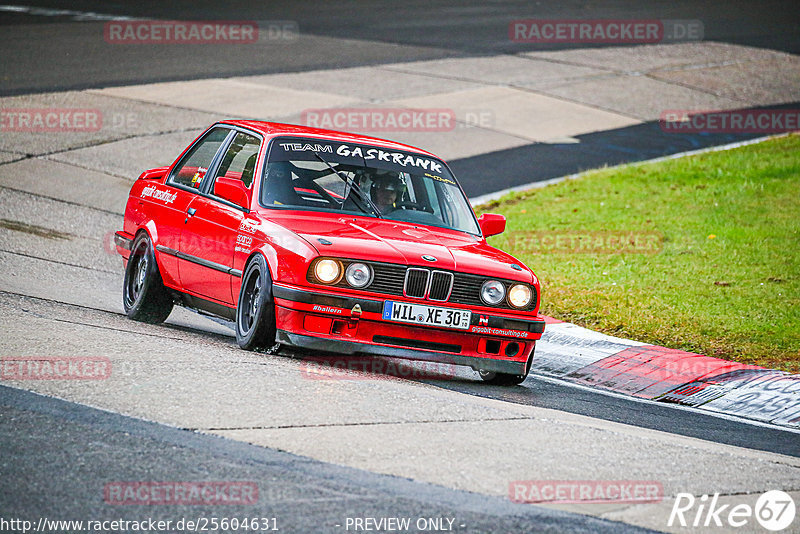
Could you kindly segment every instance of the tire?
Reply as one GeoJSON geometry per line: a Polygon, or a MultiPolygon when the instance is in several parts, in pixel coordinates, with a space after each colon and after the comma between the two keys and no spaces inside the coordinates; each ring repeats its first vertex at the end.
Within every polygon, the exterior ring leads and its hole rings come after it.
{"type": "Polygon", "coordinates": [[[535,348],[535,347],[528,359],[526,365],[524,374],[517,375],[515,374],[500,373],[479,369],[478,371],[482,380],[489,384],[503,386],[515,386],[520,384],[525,381],[531,369],[535,348]]]}
{"type": "Polygon", "coordinates": [[[250,262],[244,271],[236,313],[236,337],[238,345],[244,350],[254,350],[272,347],[275,343],[276,326],[275,321],[275,309],[272,297],[272,281],[264,257],[258,253],[250,262]]]}
{"type": "Polygon", "coordinates": [[[134,240],[124,275],[123,288],[123,308],[129,319],[152,324],[164,323],[174,307],[173,299],[163,283],[154,254],[154,248],[148,235],[142,231],[134,240]]]}

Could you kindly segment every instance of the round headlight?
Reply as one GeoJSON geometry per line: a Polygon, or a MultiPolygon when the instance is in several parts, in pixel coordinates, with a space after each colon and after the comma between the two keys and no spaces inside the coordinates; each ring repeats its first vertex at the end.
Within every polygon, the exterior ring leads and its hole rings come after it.
{"type": "Polygon", "coordinates": [[[340,265],[337,261],[329,259],[323,259],[316,263],[314,270],[316,278],[321,282],[327,284],[331,284],[337,282],[341,276],[341,270],[340,265]]]}
{"type": "Polygon", "coordinates": [[[490,280],[483,283],[481,290],[481,298],[486,304],[493,305],[499,304],[505,296],[505,286],[499,281],[490,280]]]}
{"type": "Polygon", "coordinates": [[[518,308],[524,308],[531,302],[532,296],[532,291],[529,286],[522,284],[515,284],[509,291],[508,296],[508,300],[511,305],[518,308]]]}
{"type": "Polygon", "coordinates": [[[362,288],[368,286],[372,279],[372,271],[369,266],[363,263],[352,263],[346,268],[345,277],[348,284],[355,288],[362,288]]]}

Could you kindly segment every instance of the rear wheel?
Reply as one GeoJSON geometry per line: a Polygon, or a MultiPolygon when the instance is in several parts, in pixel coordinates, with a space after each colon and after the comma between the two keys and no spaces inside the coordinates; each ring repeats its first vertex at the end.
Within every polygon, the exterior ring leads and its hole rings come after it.
{"type": "Polygon", "coordinates": [[[521,384],[527,377],[530,371],[532,364],[535,349],[531,353],[526,364],[524,374],[517,374],[499,373],[482,369],[478,370],[481,379],[488,383],[493,385],[512,386],[521,384]]]}
{"type": "Polygon", "coordinates": [[[259,253],[250,262],[244,272],[236,313],[236,336],[238,345],[245,350],[253,350],[272,347],[275,342],[276,327],[275,322],[275,310],[272,298],[272,281],[264,258],[259,253]]]}
{"type": "Polygon", "coordinates": [[[129,318],[138,321],[155,324],[165,321],[173,309],[173,300],[163,283],[154,254],[154,250],[151,240],[145,232],[139,234],[133,242],[124,277],[123,288],[123,305],[125,312],[129,318]]]}

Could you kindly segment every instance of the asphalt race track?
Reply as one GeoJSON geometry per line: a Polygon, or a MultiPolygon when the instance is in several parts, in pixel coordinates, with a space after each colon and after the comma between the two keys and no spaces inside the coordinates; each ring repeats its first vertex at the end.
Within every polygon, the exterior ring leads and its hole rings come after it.
{"type": "MultiPolygon", "coordinates": [[[[86,482],[94,479],[125,480],[133,476],[146,477],[155,471],[160,477],[179,481],[198,476],[216,480],[259,481],[259,505],[226,507],[226,516],[269,518],[279,531],[298,532],[336,531],[346,520],[345,510],[357,510],[362,517],[392,516],[457,519],[453,529],[471,532],[500,533],[526,531],[533,524],[539,532],[641,532],[637,527],[540,508],[516,505],[503,498],[483,496],[327,464],[283,452],[184,431],[3,387],[0,392],[4,421],[0,434],[6,453],[1,473],[5,479],[17,479],[13,494],[4,492],[3,517],[83,518],[141,520],[141,511],[129,509],[115,510],[99,499],[96,489],[86,482]],[[25,449],[35,445],[38,454],[24,454],[25,449]],[[29,473],[25,480],[17,480],[20,472],[29,473]],[[64,444],[77,445],[76,450],[64,444]]],[[[178,509],[164,507],[147,515],[157,520],[219,516],[220,510],[210,506],[186,506],[178,509]]]]}
{"type": "MultiPolygon", "coordinates": [[[[407,3],[398,15],[392,2],[347,3],[329,2],[320,3],[270,2],[256,7],[247,2],[226,3],[224,8],[213,2],[140,2],[125,4],[97,2],[41,2],[32,7],[0,9],[4,56],[0,95],[8,95],[160,82],[376,66],[413,61],[484,57],[491,61],[496,55],[566,53],[553,59],[558,64],[584,66],[580,44],[515,44],[508,39],[508,23],[519,18],[570,19],[579,18],[697,20],[702,22],[705,40],[800,54],[797,32],[800,16],[791,1],[724,3],[671,2],[668,7],[655,2],[585,5],[581,2],[562,2],[548,6],[526,2],[500,2],[485,6],[461,6],[459,2],[407,3]],[[270,23],[286,21],[298,29],[298,39],[261,41],[247,45],[204,46],[199,54],[191,44],[167,47],[155,45],[113,46],[98,38],[106,22],[114,16],[167,20],[252,20],[268,28],[270,23]]],[[[470,197],[610,164],[636,161],[758,137],[747,133],[679,135],[665,134],[659,127],[657,117],[622,106],[621,112],[646,119],[643,123],[619,128],[601,128],[560,142],[553,140],[498,150],[479,149],[480,155],[451,156],[442,150],[470,197]],[[482,178],[489,173],[495,177],[490,183],[482,178]]],[[[599,101],[556,89],[551,94],[602,108],[620,92],[619,85],[585,89],[599,97],[599,101]]],[[[731,100],[710,100],[696,94],[677,101],[692,108],[721,109],[732,106],[731,100]]],[[[646,85],[633,100],[643,99],[646,107],[659,110],[660,92],[671,88],[646,85]]],[[[637,76],[637,58],[613,63],[613,72],[637,76]]],[[[456,86],[460,76],[442,71],[439,85],[456,86]]],[[[707,57],[704,66],[724,69],[730,58],[717,61],[707,57]]],[[[746,83],[742,93],[752,96],[760,87],[746,83]]],[[[751,72],[735,70],[722,76],[747,77],[751,72]]],[[[471,109],[481,111],[480,97],[476,97],[471,109]]],[[[763,108],[778,104],[769,100],[757,103],[763,108]]],[[[713,91],[716,83],[710,83],[701,93],[713,91]]],[[[768,76],[757,83],[777,83],[768,76]]],[[[797,84],[792,77],[777,84],[797,84]]],[[[734,107],[746,107],[747,97],[734,107]]],[[[787,107],[797,108],[796,97],[787,107]]]]}
{"type": "MultiPolygon", "coordinates": [[[[303,3],[280,1],[258,4],[244,1],[221,3],[201,1],[113,3],[77,0],[66,5],[59,1],[17,2],[23,6],[69,10],[77,13],[31,15],[25,11],[0,10],[0,22],[4,27],[4,76],[1,94],[8,94],[135,84],[147,82],[351,67],[410,60],[523,52],[535,49],[530,45],[509,42],[507,28],[510,20],[531,18],[550,19],[701,19],[706,40],[765,48],[800,54],[797,32],[798,14],[793,2],[786,0],[759,2],[710,2],[699,5],[693,1],[617,3],[613,2],[587,4],[575,0],[546,5],[516,1],[467,6],[455,1],[406,3],[400,12],[392,1],[303,3]],[[85,13],[168,20],[220,20],[295,21],[301,33],[315,37],[306,42],[300,55],[294,50],[289,54],[268,44],[260,45],[257,54],[248,49],[226,47],[192,55],[192,61],[184,61],[188,51],[179,48],[155,53],[148,46],[138,50],[119,50],[110,54],[104,43],[85,39],[99,23],[85,13]],[[31,31],[31,25],[46,26],[46,33],[31,31]]],[[[552,44],[536,48],[551,50],[579,47],[573,44],[552,44]]]]}
{"type": "MultiPolygon", "coordinates": [[[[792,2],[590,4],[566,1],[550,7],[521,1],[468,5],[457,2],[388,2],[274,3],[153,2],[39,2],[0,6],[0,109],[85,108],[101,110],[107,122],[96,132],[0,132],[0,358],[62,356],[102,359],[110,373],[102,380],[12,380],[0,376],[0,531],[7,520],[165,520],[260,517],[282,532],[349,532],[370,530],[354,519],[410,518],[413,528],[381,531],[536,532],[725,532],[725,528],[667,525],[678,494],[717,496],[720,504],[753,506],[763,492],[782,488],[800,505],[800,431],[614,395],[535,375],[513,389],[487,386],[468,368],[442,380],[399,378],[387,370],[416,366],[382,358],[373,373],[327,374],[315,358],[337,359],[333,355],[286,352],[276,355],[239,351],[230,326],[179,308],[159,327],[131,322],[121,312],[122,265],[111,246],[110,233],[120,228],[129,186],[142,169],[169,163],[205,126],[255,105],[253,115],[298,122],[304,109],[371,105],[453,107],[463,126],[462,110],[491,110],[492,124],[444,134],[384,134],[443,154],[471,197],[593,168],[755,138],[758,134],[673,135],[660,129],[657,118],[664,105],[796,108],[800,97],[800,15],[792,2]],[[704,22],[705,42],[626,49],[558,44],[538,48],[508,41],[508,21],[523,18],[690,19],[704,22]],[[104,22],[119,16],[147,19],[286,21],[299,27],[298,41],[247,46],[140,45],[114,48],[101,38],[104,22]],[[613,502],[537,505],[513,502],[509,497],[514,481],[657,482],[664,497],[648,503],[613,502]],[[242,504],[121,504],[108,499],[108,486],[121,483],[245,483],[257,487],[257,500],[242,504]],[[533,124],[513,121],[515,109],[554,111],[551,122],[533,124]],[[545,83],[514,71],[523,59],[551,77],[545,83]],[[625,64],[632,58],[652,64],[652,75],[632,74],[625,64]],[[668,88],[664,95],[641,91],[615,99],[622,86],[668,88]],[[721,84],[739,90],[713,92],[721,84]]],[[[755,518],[735,532],[765,532],[755,518]]],[[[52,526],[39,531],[78,532],[81,528],[52,526]]],[[[800,532],[800,518],[784,532],[800,532]]]]}

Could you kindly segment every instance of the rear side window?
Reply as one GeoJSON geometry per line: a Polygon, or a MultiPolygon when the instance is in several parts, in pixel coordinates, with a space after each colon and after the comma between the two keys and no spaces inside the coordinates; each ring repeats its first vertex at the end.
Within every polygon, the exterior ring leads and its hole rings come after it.
{"type": "Polygon", "coordinates": [[[254,176],[256,161],[260,145],[260,139],[254,136],[242,132],[238,132],[228,148],[216,173],[215,180],[219,177],[229,178],[242,181],[245,187],[249,188],[253,180],[254,176]]]}
{"type": "Polygon", "coordinates": [[[214,128],[190,150],[176,168],[171,177],[169,183],[197,189],[201,188],[204,179],[209,166],[220,147],[226,138],[230,130],[223,128],[214,128]]]}

